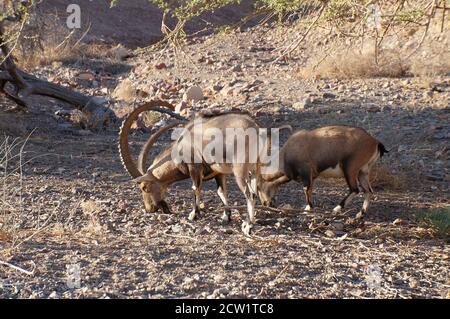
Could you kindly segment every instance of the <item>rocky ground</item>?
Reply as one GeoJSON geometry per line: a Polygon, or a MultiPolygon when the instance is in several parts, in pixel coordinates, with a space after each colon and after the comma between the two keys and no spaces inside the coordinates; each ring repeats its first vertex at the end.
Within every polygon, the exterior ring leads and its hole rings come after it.
{"type": "MultiPolygon", "coordinates": [[[[344,298],[440,298],[449,296],[448,238],[440,236],[417,220],[415,214],[422,209],[447,206],[450,181],[448,159],[450,131],[449,118],[450,76],[361,79],[306,79],[300,75],[302,60],[273,63],[277,37],[262,27],[242,33],[221,34],[195,40],[184,49],[141,53],[125,60],[115,59],[73,64],[59,63],[37,70],[39,75],[88,93],[132,101],[160,97],[172,101],[182,114],[188,115],[202,109],[246,109],[267,126],[289,124],[296,128],[312,128],[332,124],[360,125],[382,141],[391,152],[378,163],[374,177],[375,195],[371,209],[364,222],[354,224],[352,220],[363,200],[355,199],[345,212],[337,214],[330,211],[347,191],[343,181],[320,181],[315,190],[316,211],[309,213],[284,213],[259,209],[254,236],[248,239],[240,232],[241,214],[235,210],[230,225],[220,223],[221,205],[212,182],[206,184],[203,215],[195,222],[188,221],[187,216],[191,209],[192,193],[188,180],[175,185],[169,190],[168,201],[174,215],[144,213],[138,189],[130,180],[120,163],[117,150],[117,126],[96,134],[66,120],[59,104],[37,104],[36,109],[14,118],[14,127],[23,133],[39,125],[26,144],[22,194],[18,196],[19,181],[16,175],[5,181],[5,198],[14,202],[23,201],[22,211],[4,210],[3,219],[14,214],[12,231],[0,232],[0,259],[34,273],[30,275],[0,264],[0,296],[10,298],[132,297],[147,298],[187,297],[196,298],[267,298],[344,298]],[[203,89],[205,100],[192,104],[180,102],[186,90],[195,85],[203,89]],[[80,267],[80,287],[68,287],[68,266],[80,267]]],[[[303,207],[304,199],[300,185],[292,183],[281,188],[278,201],[286,207],[303,207]]],[[[132,145],[136,153],[148,136],[149,126],[144,123],[135,132],[132,145]]],[[[230,177],[231,203],[244,205],[243,198],[230,177]]],[[[113,107],[120,116],[130,110],[129,102],[116,102],[113,107]]],[[[3,122],[12,121],[12,116],[2,113],[3,122]]],[[[158,148],[169,142],[168,136],[158,142],[158,148]]]]}

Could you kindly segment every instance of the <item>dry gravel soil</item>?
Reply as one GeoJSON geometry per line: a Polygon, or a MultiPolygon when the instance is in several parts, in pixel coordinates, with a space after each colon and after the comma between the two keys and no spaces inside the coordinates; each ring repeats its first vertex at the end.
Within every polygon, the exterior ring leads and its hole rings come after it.
{"type": "MultiPolygon", "coordinates": [[[[48,297],[141,297],[145,298],[180,297],[247,297],[251,298],[346,297],[444,297],[448,292],[448,247],[442,239],[436,239],[416,222],[413,214],[417,209],[448,201],[448,183],[413,177],[402,189],[392,190],[376,187],[376,194],[370,213],[363,223],[355,224],[349,222],[361,203],[360,197],[342,214],[333,214],[330,209],[347,192],[342,182],[320,183],[314,192],[318,210],[308,214],[282,213],[260,210],[254,238],[248,239],[240,231],[241,215],[235,211],[230,225],[222,225],[219,220],[221,212],[219,200],[215,193],[213,183],[207,183],[204,197],[205,210],[199,221],[187,221],[192,196],[188,182],[181,182],[171,188],[167,199],[174,211],[174,215],[148,214],[143,211],[137,187],[130,182],[118,160],[116,131],[79,137],[63,133],[31,138],[26,147],[28,158],[38,156],[26,165],[24,173],[23,211],[21,217],[20,231],[33,236],[12,250],[4,249],[2,259],[26,269],[35,268],[34,275],[28,276],[7,267],[2,267],[0,296],[9,298],[48,297]],[[68,289],[66,265],[80,265],[81,288],[68,289]],[[40,232],[34,235],[38,222],[40,232]],[[399,218],[401,222],[393,224],[399,218]]],[[[414,123],[418,125],[433,118],[442,125],[437,116],[439,112],[430,111],[427,116],[413,116],[407,113],[395,117],[388,111],[373,114],[374,129],[389,145],[397,127],[385,118],[402,126],[414,123]]],[[[313,111],[289,114],[291,122],[314,126],[326,122],[346,122],[349,118],[330,113],[319,116],[313,111]]],[[[301,189],[297,184],[287,184],[280,192],[279,201],[297,208],[305,205],[301,189]]],[[[230,179],[232,202],[243,204],[243,198],[230,179]]],[[[393,150],[383,162],[393,163],[402,153],[393,150]]],[[[10,247],[11,241],[0,241],[0,247],[10,247]]],[[[133,138],[142,142],[145,134],[133,138]]],[[[273,114],[269,118],[278,118],[280,114],[273,114]]],[[[423,137],[424,145],[430,137],[423,137]]]]}

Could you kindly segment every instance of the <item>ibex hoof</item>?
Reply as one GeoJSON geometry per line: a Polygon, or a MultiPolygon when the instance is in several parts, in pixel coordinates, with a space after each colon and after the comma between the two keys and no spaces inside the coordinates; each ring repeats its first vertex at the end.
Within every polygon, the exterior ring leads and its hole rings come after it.
{"type": "Polygon", "coordinates": [[[223,223],[229,223],[231,220],[231,213],[229,212],[224,212],[221,218],[223,223]]]}
{"type": "Polygon", "coordinates": [[[310,205],[307,205],[304,209],[305,212],[311,212],[312,209],[310,205]]]}
{"type": "Polygon", "coordinates": [[[252,224],[251,224],[246,221],[245,220],[242,224],[241,228],[244,234],[245,235],[249,237],[250,237],[251,230],[252,228],[252,224]]]}
{"type": "Polygon", "coordinates": [[[358,212],[358,213],[355,217],[355,219],[362,219],[364,216],[365,212],[363,211],[362,211],[358,212]]]}
{"type": "Polygon", "coordinates": [[[197,218],[197,214],[195,210],[194,210],[189,214],[188,219],[191,221],[195,220],[197,218]]]}

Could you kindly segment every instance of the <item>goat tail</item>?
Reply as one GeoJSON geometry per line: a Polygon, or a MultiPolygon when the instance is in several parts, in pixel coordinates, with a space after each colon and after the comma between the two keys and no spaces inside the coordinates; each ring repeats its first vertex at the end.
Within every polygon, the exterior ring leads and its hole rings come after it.
{"type": "Polygon", "coordinates": [[[378,150],[380,154],[380,158],[383,157],[384,154],[389,152],[382,143],[378,143],[378,150]]]}

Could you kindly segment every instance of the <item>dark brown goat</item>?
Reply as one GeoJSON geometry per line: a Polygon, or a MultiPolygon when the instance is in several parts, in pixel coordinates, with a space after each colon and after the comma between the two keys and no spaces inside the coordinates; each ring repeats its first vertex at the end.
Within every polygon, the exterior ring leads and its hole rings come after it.
{"type": "Polygon", "coordinates": [[[374,138],[362,128],[343,126],[329,126],[310,131],[300,130],[291,135],[280,151],[280,169],[278,173],[262,176],[265,181],[259,190],[259,196],[263,205],[270,205],[273,197],[279,186],[292,180],[302,182],[307,202],[306,211],[311,210],[313,205],[312,194],[314,180],[319,177],[332,178],[344,177],[350,190],[348,195],[334,209],[335,213],[343,209],[359,191],[359,187],[364,191],[365,195],[364,203],[359,215],[361,216],[368,211],[370,196],[373,192],[369,180],[370,170],[377,159],[387,152],[383,144],[374,138]]]}

